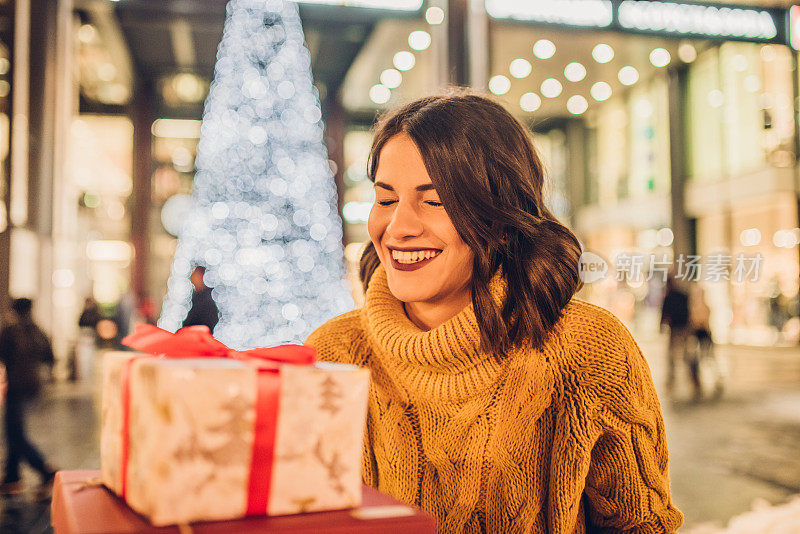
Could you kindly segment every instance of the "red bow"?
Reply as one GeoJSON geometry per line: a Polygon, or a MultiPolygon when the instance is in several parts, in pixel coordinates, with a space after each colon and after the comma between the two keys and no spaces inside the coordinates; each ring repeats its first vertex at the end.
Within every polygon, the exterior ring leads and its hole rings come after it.
{"type": "Polygon", "coordinates": [[[268,348],[258,348],[245,351],[234,351],[214,338],[206,326],[192,326],[183,328],[174,334],[149,324],[136,325],[134,333],[122,339],[122,344],[153,355],[132,357],[123,370],[122,383],[123,406],[122,467],[121,471],[123,500],[126,494],[129,435],[130,398],[130,367],[135,360],[149,357],[172,358],[198,358],[202,357],[233,358],[258,369],[258,377],[253,451],[248,494],[247,515],[262,515],[266,513],[269,496],[280,388],[280,379],[278,373],[281,364],[310,365],[314,363],[316,355],[315,348],[303,345],[284,345],[268,348]]]}

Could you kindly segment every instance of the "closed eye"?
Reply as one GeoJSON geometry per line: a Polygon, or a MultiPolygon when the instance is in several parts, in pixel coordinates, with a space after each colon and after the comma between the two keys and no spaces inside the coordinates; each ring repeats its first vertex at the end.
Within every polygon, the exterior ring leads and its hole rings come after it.
{"type": "MultiPolygon", "coordinates": [[[[381,201],[376,201],[377,204],[381,206],[388,206],[393,204],[397,202],[397,200],[385,200],[381,201]]],[[[443,205],[441,202],[435,201],[425,201],[425,203],[433,207],[440,207],[443,205]]]]}

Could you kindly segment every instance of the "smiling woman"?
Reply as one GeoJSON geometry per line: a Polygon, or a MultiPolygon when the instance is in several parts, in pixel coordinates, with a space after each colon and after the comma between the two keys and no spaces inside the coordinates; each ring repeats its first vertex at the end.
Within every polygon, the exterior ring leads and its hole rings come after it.
{"type": "Polygon", "coordinates": [[[368,168],[377,195],[367,224],[371,240],[362,257],[360,273],[366,292],[364,307],[331,320],[312,334],[307,343],[317,348],[320,359],[366,366],[373,372],[363,461],[363,481],[408,503],[425,508],[439,519],[441,532],[453,532],[673,532],[683,520],[670,498],[664,425],[647,364],[629,332],[611,313],[578,300],[580,245],[576,237],[549,212],[543,201],[544,170],[526,129],[496,102],[472,92],[457,90],[450,94],[424,98],[387,114],[377,125],[368,168]]]}

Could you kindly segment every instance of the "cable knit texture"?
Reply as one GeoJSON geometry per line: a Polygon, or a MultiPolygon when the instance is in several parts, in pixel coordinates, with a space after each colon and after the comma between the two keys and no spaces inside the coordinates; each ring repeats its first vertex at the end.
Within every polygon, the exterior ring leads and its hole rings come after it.
{"type": "MultiPolygon", "coordinates": [[[[479,350],[479,328],[471,305],[437,328],[423,332],[406,317],[402,303],[390,293],[383,267],[377,269],[370,283],[364,307],[326,322],[306,342],[318,349],[320,359],[367,366],[372,372],[363,466],[364,482],[405,502],[421,507],[437,517],[441,533],[568,533],[601,532],[660,533],[676,531],[683,517],[670,501],[668,459],[662,415],[646,361],[627,329],[608,311],[574,298],[567,306],[543,348],[520,347],[503,360],[479,350]]],[[[500,284],[492,284],[496,298],[501,293],[500,284]]]]}

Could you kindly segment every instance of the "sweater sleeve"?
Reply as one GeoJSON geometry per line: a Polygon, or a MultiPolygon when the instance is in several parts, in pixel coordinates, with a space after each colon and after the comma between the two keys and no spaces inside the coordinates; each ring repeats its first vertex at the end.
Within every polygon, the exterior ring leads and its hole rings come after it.
{"type": "Polygon", "coordinates": [[[322,361],[361,365],[363,364],[359,349],[359,341],[363,336],[363,332],[360,326],[360,319],[359,310],[353,310],[332,319],[322,325],[309,335],[304,344],[314,347],[317,351],[317,358],[322,361]]]}
{"type": "Polygon", "coordinates": [[[681,524],[684,518],[671,501],[666,438],[662,414],[647,362],[638,346],[626,328],[615,318],[608,314],[603,343],[598,348],[604,364],[603,381],[594,388],[597,393],[596,423],[599,437],[593,446],[585,490],[588,503],[588,516],[596,531],[612,533],[673,533],[681,524]]]}

